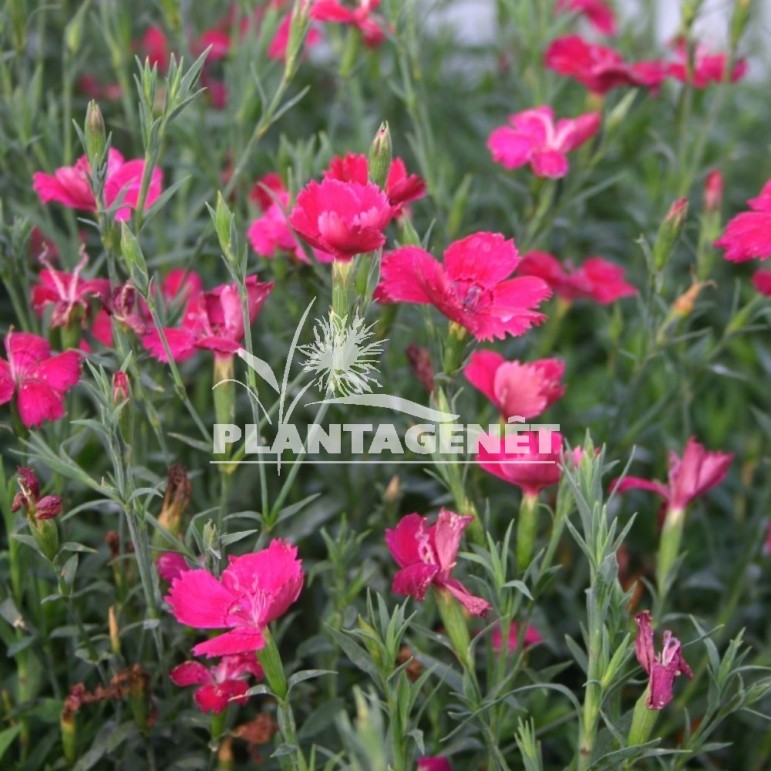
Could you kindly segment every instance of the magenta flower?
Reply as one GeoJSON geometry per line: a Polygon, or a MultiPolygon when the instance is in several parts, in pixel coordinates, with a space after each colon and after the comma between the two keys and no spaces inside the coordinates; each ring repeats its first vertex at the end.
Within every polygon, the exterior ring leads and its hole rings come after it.
{"type": "Polygon", "coordinates": [[[568,174],[569,166],[566,154],[582,145],[598,132],[601,122],[601,114],[597,112],[583,114],[574,119],[561,119],[555,125],[553,109],[548,106],[541,106],[509,116],[510,125],[496,128],[490,135],[487,142],[493,161],[510,170],[529,163],[533,172],[539,177],[560,178],[568,174]]]}
{"type": "MultiPolygon", "coordinates": [[[[232,357],[241,347],[244,334],[244,321],[238,287],[234,284],[219,286],[208,292],[200,292],[191,296],[183,315],[181,326],[164,330],[170,351],[175,361],[182,361],[192,355],[198,349],[212,350],[216,358],[232,357]]],[[[249,319],[250,323],[254,322],[263,304],[272,290],[273,282],[259,282],[257,275],[246,277],[249,319]]],[[[166,352],[158,331],[154,329],[143,336],[142,343],[150,353],[161,361],[167,361],[166,352]]]]}
{"type": "Polygon", "coordinates": [[[395,215],[385,193],[375,184],[346,183],[333,179],[326,179],[319,183],[313,180],[299,193],[295,207],[289,217],[290,224],[301,237],[313,247],[329,254],[340,260],[347,260],[356,255],[373,251],[383,246],[386,240],[383,231],[395,215]]]}
{"type": "MultiPolygon", "coordinates": [[[[285,15],[278,27],[269,45],[267,52],[268,57],[275,60],[285,61],[287,52],[292,18],[291,13],[285,15]]],[[[315,26],[311,26],[308,31],[303,44],[306,51],[308,51],[322,42],[322,34],[315,26]]]]}
{"type": "MultiPolygon", "coordinates": [[[[503,631],[500,626],[496,626],[491,633],[491,646],[494,651],[499,652],[505,648],[509,653],[515,652],[518,646],[519,626],[516,621],[512,621],[504,642],[503,631]]],[[[524,636],[523,643],[526,648],[537,644],[543,642],[543,637],[534,625],[528,624],[524,636]]]]}
{"type": "Polygon", "coordinates": [[[722,482],[732,461],[733,455],[726,453],[709,451],[692,437],[687,442],[682,458],[673,453],[669,453],[669,464],[668,485],[658,481],[632,477],[626,477],[615,485],[615,490],[622,492],[631,489],[642,489],[656,493],[664,499],[666,509],[684,510],[691,502],[722,482]]]}
{"type": "MultiPolygon", "coordinates": [[[[424,180],[417,174],[408,174],[404,161],[400,158],[394,158],[391,163],[385,187],[385,191],[389,204],[393,207],[395,216],[399,216],[407,203],[419,199],[425,195],[426,187],[424,180]]],[[[363,185],[369,182],[368,160],[364,154],[349,153],[344,156],[337,156],[331,159],[329,167],[324,173],[324,179],[336,179],[343,182],[355,182],[363,185]]]]}
{"type": "Polygon", "coordinates": [[[765,296],[771,296],[771,270],[759,270],[752,276],[752,282],[756,290],[761,294],[765,296]]]}
{"type": "Polygon", "coordinates": [[[602,0],[557,0],[556,10],[566,12],[574,11],[578,13],[584,15],[598,33],[612,36],[616,34],[616,20],[612,9],[602,0]]]}
{"type": "Polygon", "coordinates": [[[442,507],[435,524],[429,526],[427,518],[415,513],[403,517],[394,529],[387,529],[385,537],[388,548],[401,569],[395,575],[392,587],[397,594],[410,596],[419,601],[423,600],[429,587],[447,591],[458,600],[469,613],[479,616],[487,612],[491,606],[484,599],[471,595],[461,582],[451,577],[451,572],[455,565],[463,531],[474,519],[470,516],[462,516],[442,507]]]}
{"type": "Polygon", "coordinates": [[[71,274],[56,270],[47,261],[44,256],[40,259],[47,267],[39,273],[39,283],[32,288],[31,299],[33,309],[41,316],[47,305],[53,305],[53,312],[51,316],[51,327],[69,326],[72,322],[79,319],[84,322],[88,315],[91,299],[97,299],[103,303],[109,298],[111,291],[110,282],[106,279],[82,279],[79,275],[89,260],[85,254],[71,274]]]}
{"type": "Polygon", "coordinates": [[[557,359],[545,359],[532,362],[506,361],[503,356],[493,351],[481,350],[474,353],[464,369],[465,378],[486,396],[498,409],[505,420],[516,415],[529,419],[538,416],[565,393],[565,387],[562,382],[564,371],[564,362],[557,359]]]}
{"type": "Polygon", "coordinates": [[[502,339],[507,335],[519,335],[544,320],[545,316],[535,311],[535,307],[550,296],[551,292],[547,284],[540,279],[532,277],[519,277],[505,280],[519,265],[520,259],[514,242],[497,233],[479,232],[451,244],[445,251],[443,265],[423,249],[413,246],[403,247],[384,255],[381,267],[381,280],[375,292],[375,299],[381,303],[404,302],[433,305],[451,320],[465,328],[478,340],[502,339]]]}
{"type": "Polygon", "coordinates": [[[170,584],[183,573],[192,570],[182,554],[175,552],[163,552],[157,557],[156,564],[156,570],[160,578],[170,584]]]}
{"type": "Polygon", "coordinates": [[[680,641],[668,630],[664,631],[662,652],[656,655],[654,645],[654,634],[649,611],[644,611],[634,616],[638,629],[635,645],[635,653],[638,661],[649,677],[649,694],[646,704],[649,709],[661,710],[673,699],[673,684],[676,677],[682,674],[691,679],[694,674],[682,655],[680,641]]]}
{"type": "Polygon", "coordinates": [[[521,275],[537,276],[544,280],[558,296],[566,300],[589,299],[601,304],[609,304],[623,298],[636,295],[638,290],[626,281],[623,268],[601,257],[589,257],[577,269],[568,263],[564,265],[554,256],[545,252],[533,251],[523,257],[519,271],[521,275]]]}
{"type": "Polygon", "coordinates": [[[193,654],[211,657],[256,651],[265,646],[263,631],[273,621],[282,615],[298,599],[303,583],[302,563],[297,557],[297,547],[275,538],[267,548],[255,553],[231,558],[220,579],[203,569],[185,571],[174,580],[169,594],[166,598],[177,621],[198,629],[230,629],[223,634],[193,647],[193,654]]]}
{"type": "Polygon", "coordinates": [[[380,0],[357,0],[355,8],[350,8],[339,0],[316,0],[311,7],[311,18],[319,21],[351,25],[358,28],[362,34],[365,44],[372,47],[377,46],[385,40],[385,22],[381,17],[374,13],[380,5],[380,0]]]}
{"type": "Polygon", "coordinates": [[[29,428],[39,426],[42,422],[59,420],[64,414],[64,395],[80,381],[80,354],[73,350],[52,356],[50,346],[44,338],[29,333],[9,331],[5,339],[7,361],[0,358],[0,405],[8,403],[16,392],[17,406],[21,420],[29,428]]]}
{"type": "Polygon", "coordinates": [[[417,771],[452,771],[452,767],[449,760],[441,756],[425,756],[417,759],[417,771]]]}
{"type": "MultiPolygon", "coordinates": [[[[57,202],[67,207],[97,212],[97,204],[90,186],[90,166],[85,155],[80,157],[72,167],[64,167],[57,169],[54,175],[37,172],[33,175],[33,187],[38,194],[42,203],[57,202]]],[[[120,198],[122,204],[115,214],[115,219],[119,221],[129,219],[132,210],[137,206],[144,172],[145,162],[139,159],[126,162],[120,152],[110,147],[107,163],[107,173],[103,191],[105,207],[109,208],[120,198]]],[[[148,208],[160,197],[162,182],[162,172],[154,167],[144,206],[148,208]]]]}
{"type": "MultiPolygon", "coordinates": [[[[728,64],[728,56],[724,53],[710,53],[701,45],[697,46],[693,66],[693,72],[689,73],[687,61],[688,54],[685,42],[682,38],[675,41],[677,60],[668,66],[668,75],[684,83],[690,83],[696,88],[705,88],[714,83],[720,83],[724,80],[728,64]]],[[[747,61],[742,59],[735,63],[729,77],[731,82],[736,82],[746,74],[747,68],[747,61]]]]}
{"type": "MultiPolygon", "coordinates": [[[[278,174],[270,173],[260,178],[253,188],[249,197],[258,204],[263,212],[261,216],[252,221],[247,231],[247,236],[253,249],[258,255],[268,258],[274,257],[277,251],[288,252],[297,262],[310,263],[295,233],[289,225],[288,215],[290,196],[278,174]]],[[[314,248],[315,259],[320,262],[332,262],[334,257],[314,248]]]]}
{"type": "Polygon", "coordinates": [[[223,712],[231,701],[240,704],[247,703],[248,680],[251,676],[261,680],[263,672],[254,655],[248,654],[225,655],[218,664],[208,667],[196,661],[186,661],[170,671],[169,676],[174,684],[181,687],[197,685],[194,698],[202,713],[211,712],[217,714],[223,712]]]}
{"type": "Polygon", "coordinates": [[[715,243],[716,246],[725,250],[725,259],[735,262],[741,262],[756,258],[765,259],[771,257],[771,179],[764,186],[759,196],[748,201],[750,211],[740,213],[728,222],[723,234],[715,243]]]}
{"type": "Polygon", "coordinates": [[[486,449],[489,444],[494,444],[490,438],[480,440],[477,456],[477,461],[481,468],[508,483],[519,487],[526,496],[537,496],[540,490],[559,482],[561,474],[562,435],[558,432],[543,432],[542,436],[536,431],[521,431],[518,437],[511,436],[508,440],[513,444],[516,440],[517,446],[507,451],[504,437],[501,437],[497,448],[493,450],[486,449]],[[546,444],[544,452],[541,447],[542,442],[546,444]],[[522,449],[518,448],[521,442],[522,449]]]}
{"type": "Polygon", "coordinates": [[[608,47],[589,43],[578,35],[569,35],[554,40],[545,53],[544,60],[546,66],[560,74],[577,80],[594,93],[603,94],[614,88],[621,86],[647,87],[653,89],[658,88],[666,77],[668,73],[667,65],[661,62],[651,61],[628,64],[618,52],[608,47]]]}

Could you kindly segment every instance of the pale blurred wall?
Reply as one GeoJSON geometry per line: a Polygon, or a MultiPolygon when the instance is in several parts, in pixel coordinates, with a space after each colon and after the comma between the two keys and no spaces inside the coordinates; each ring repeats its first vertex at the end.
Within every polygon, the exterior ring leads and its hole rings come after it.
{"type": "MultiPolygon", "coordinates": [[[[494,35],[495,25],[495,0],[453,0],[445,15],[456,24],[460,35],[468,42],[483,42],[494,35]]],[[[649,7],[651,2],[656,6],[657,26],[660,40],[664,42],[672,38],[677,31],[680,14],[680,0],[617,0],[614,4],[623,18],[632,18],[642,9],[649,7]]],[[[735,0],[705,0],[698,22],[699,37],[712,48],[719,49],[724,45],[730,16],[735,0]]],[[[752,49],[755,56],[764,59],[766,65],[771,65],[771,0],[754,0],[757,21],[752,30],[752,49]]],[[[429,7],[434,0],[423,0],[429,7]]]]}

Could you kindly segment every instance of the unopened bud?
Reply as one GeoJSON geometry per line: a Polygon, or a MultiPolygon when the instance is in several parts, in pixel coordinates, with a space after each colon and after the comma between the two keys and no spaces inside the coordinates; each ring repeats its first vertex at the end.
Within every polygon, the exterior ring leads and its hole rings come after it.
{"type": "Polygon", "coordinates": [[[181,533],[182,517],[190,502],[192,490],[190,481],[184,467],[174,462],[169,468],[167,478],[167,484],[162,508],[158,520],[159,525],[176,537],[181,533]]]}
{"type": "Polygon", "coordinates": [[[682,21],[684,30],[686,31],[690,30],[700,11],[703,4],[704,0],[684,0],[682,7],[682,21]]]}
{"type": "Polygon", "coordinates": [[[411,343],[406,349],[406,354],[410,364],[416,376],[428,393],[432,392],[434,388],[434,375],[430,352],[427,348],[411,343]]]}
{"type": "Polygon", "coordinates": [[[126,371],[117,371],[113,377],[112,399],[114,405],[117,406],[130,399],[130,383],[126,371]]]}
{"type": "Polygon", "coordinates": [[[688,209],[688,202],[686,198],[681,198],[674,202],[660,226],[654,248],[654,263],[657,270],[663,269],[681,231],[688,209]]]}
{"type": "Polygon", "coordinates": [[[724,183],[722,173],[717,169],[710,171],[705,180],[704,195],[704,208],[706,212],[712,213],[721,211],[724,183]]]}
{"type": "Polygon", "coordinates": [[[71,699],[69,696],[65,701],[64,707],[60,715],[60,728],[64,759],[70,764],[74,763],[77,758],[77,708],[71,703],[71,699]]]}
{"type": "Polygon", "coordinates": [[[388,504],[396,503],[399,499],[401,487],[400,480],[398,475],[394,475],[389,482],[384,493],[383,498],[384,502],[388,504]]]}
{"type": "Polygon", "coordinates": [[[62,502],[59,496],[48,495],[43,497],[37,502],[34,515],[37,520],[46,520],[56,518],[62,511],[62,502]]]}
{"type": "Polygon", "coordinates": [[[751,15],[753,0],[735,0],[733,12],[730,23],[730,47],[731,51],[735,51],[738,46],[745,31],[751,15]]]}
{"type": "Polygon", "coordinates": [[[370,181],[375,184],[384,189],[386,185],[391,164],[392,156],[392,148],[390,132],[387,121],[384,121],[380,126],[370,146],[368,157],[368,173],[370,181]]]}
{"type": "Polygon", "coordinates": [[[92,100],[88,104],[84,128],[84,132],[87,156],[91,164],[95,163],[97,159],[101,158],[105,148],[106,142],[106,136],[104,120],[100,109],[96,101],[92,100]]]}
{"type": "Polygon", "coordinates": [[[121,252],[132,280],[134,284],[141,293],[146,296],[149,288],[149,276],[145,258],[138,240],[125,222],[122,221],[120,242],[121,252]]]}
{"type": "Polygon", "coordinates": [[[115,606],[111,605],[108,610],[108,621],[109,637],[112,651],[114,655],[119,655],[121,651],[120,633],[115,606]]]}
{"type": "Polygon", "coordinates": [[[672,309],[673,313],[681,317],[686,317],[692,313],[697,299],[702,290],[708,286],[716,286],[715,282],[711,281],[697,281],[685,292],[678,297],[673,304],[672,309]]]}

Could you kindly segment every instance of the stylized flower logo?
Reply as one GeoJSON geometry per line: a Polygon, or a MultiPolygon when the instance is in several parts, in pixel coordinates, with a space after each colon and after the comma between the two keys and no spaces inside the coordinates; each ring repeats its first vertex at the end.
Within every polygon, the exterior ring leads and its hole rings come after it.
{"type": "Polygon", "coordinates": [[[304,355],[303,371],[313,373],[316,384],[327,393],[347,395],[371,393],[372,387],[380,384],[374,372],[383,350],[383,341],[369,340],[374,334],[373,325],[366,325],[364,319],[356,315],[349,325],[347,316],[340,317],[333,313],[328,317],[317,320],[314,330],[314,341],[297,349],[304,355]]]}

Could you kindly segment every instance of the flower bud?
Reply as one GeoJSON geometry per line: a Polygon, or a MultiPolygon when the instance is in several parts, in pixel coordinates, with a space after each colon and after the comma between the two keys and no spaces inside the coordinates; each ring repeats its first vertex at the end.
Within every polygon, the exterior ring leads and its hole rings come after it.
{"type": "Polygon", "coordinates": [[[130,399],[130,384],[126,372],[121,370],[115,373],[113,377],[112,392],[112,400],[114,406],[119,406],[130,399]]]}
{"type": "Polygon", "coordinates": [[[119,655],[121,651],[120,633],[115,606],[111,605],[108,610],[108,626],[111,649],[114,655],[119,655]]]}
{"type": "Polygon", "coordinates": [[[149,287],[149,276],[146,261],[137,237],[131,231],[125,222],[121,222],[121,227],[120,246],[122,255],[129,273],[134,284],[142,295],[147,295],[149,287]]]}
{"type": "Polygon", "coordinates": [[[406,354],[412,369],[416,376],[428,393],[432,392],[434,388],[434,375],[430,352],[427,348],[419,346],[412,343],[406,349],[406,354]]]}
{"type": "Polygon", "coordinates": [[[681,231],[688,209],[688,202],[686,198],[680,198],[673,203],[660,226],[654,248],[654,263],[657,270],[662,270],[670,254],[681,231]]]}
{"type": "Polygon", "coordinates": [[[730,23],[730,34],[729,39],[731,52],[736,49],[745,31],[750,18],[752,7],[752,0],[735,0],[733,12],[730,23]]]}
{"type": "Polygon", "coordinates": [[[37,520],[46,520],[56,518],[62,511],[62,502],[59,496],[48,495],[40,499],[37,503],[34,515],[37,520]]]}
{"type": "Polygon", "coordinates": [[[392,156],[392,148],[390,132],[387,121],[384,121],[380,126],[370,146],[368,157],[368,171],[370,181],[383,189],[385,188],[391,164],[392,156]]]}
{"type": "Polygon", "coordinates": [[[687,290],[676,299],[672,307],[672,311],[676,316],[685,317],[692,313],[695,305],[696,300],[703,289],[707,286],[716,286],[715,282],[711,281],[697,281],[687,290]]]}
{"type": "Polygon", "coordinates": [[[717,169],[713,169],[707,176],[705,180],[704,195],[704,208],[706,213],[719,213],[722,205],[723,191],[724,183],[722,173],[717,169]]]}
{"type": "Polygon", "coordinates": [[[101,111],[96,101],[92,100],[88,104],[84,128],[84,132],[87,156],[93,167],[96,161],[103,155],[106,143],[105,126],[101,111]]]}
{"type": "Polygon", "coordinates": [[[182,516],[189,505],[192,491],[191,484],[186,471],[182,465],[173,462],[168,469],[167,484],[162,507],[158,520],[159,525],[176,537],[180,535],[182,523],[182,516]]]}

